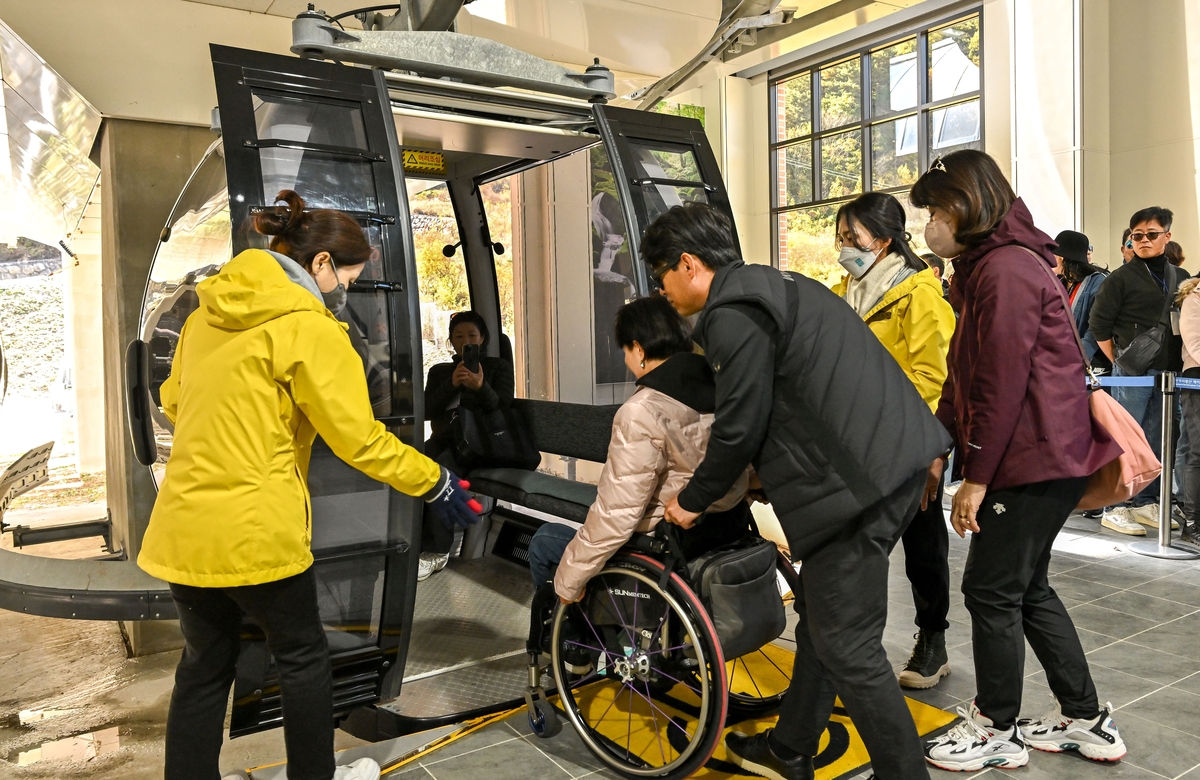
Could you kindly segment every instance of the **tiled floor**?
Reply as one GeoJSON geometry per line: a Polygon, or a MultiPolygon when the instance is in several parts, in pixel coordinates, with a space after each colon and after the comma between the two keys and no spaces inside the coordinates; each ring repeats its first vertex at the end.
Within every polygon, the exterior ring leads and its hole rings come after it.
{"type": "MultiPolygon", "coordinates": [[[[998,780],[1002,777],[1052,778],[1057,780],[1135,778],[1200,778],[1200,565],[1196,562],[1161,561],[1127,553],[1124,544],[1131,539],[1102,529],[1097,521],[1073,516],[1057,541],[1051,579],[1078,627],[1102,701],[1112,702],[1116,721],[1129,747],[1128,757],[1117,765],[1098,765],[1070,754],[1032,754],[1029,766],[1010,772],[991,771],[975,774],[998,780]]],[[[586,750],[568,724],[556,738],[542,741],[529,735],[523,713],[461,739],[389,778],[448,780],[611,777],[586,750]]],[[[968,613],[957,590],[969,545],[951,534],[952,600],[948,646],[953,673],[933,690],[908,694],[949,711],[970,701],[975,691],[968,613]]],[[[889,623],[884,642],[893,664],[902,665],[911,650],[914,611],[903,571],[903,551],[898,549],[892,562],[889,623]]],[[[1024,713],[1041,714],[1053,705],[1041,667],[1029,650],[1026,665],[1024,713]]],[[[931,778],[962,777],[934,770],[931,778]]]]}

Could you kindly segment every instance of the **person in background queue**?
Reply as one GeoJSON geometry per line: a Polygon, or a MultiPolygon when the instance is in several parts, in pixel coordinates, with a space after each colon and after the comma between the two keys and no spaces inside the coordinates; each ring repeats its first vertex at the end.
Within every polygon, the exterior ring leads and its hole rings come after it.
{"type": "MultiPolygon", "coordinates": [[[[1113,376],[1157,376],[1165,371],[1179,371],[1182,366],[1180,341],[1163,312],[1172,306],[1179,284],[1186,276],[1186,272],[1170,264],[1165,254],[1171,235],[1173,212],[1162,207],[1150,207],[1137,212],[1130,218],[1128,243],[1132,244],[1135,257],[1108,277],[1098,291],[1089,320],[1091,331],[1101,351],[1114,365],[1113,376]],[[1157,354],[1145,369],[1135,373],[1122,367],[1119,357],[1139,336],[1152,332],[1163,325],[1157,354]]],[[[1101,523],[1107,528],[1127,535],[1146,535],[1145,527],[1159,528],[1159,478],[1155,480],[1127,503],[1106,509],[1101,523]]],[[[1152,387],[1112,387],[1114,397],[1140,424],[1146,437],[1161,459],[1162,431],[1162,395],[1152,387]]]]}
{"type": "MultiPolygon", "coordinates": [[[[946,377],[946,356],[956,321],[955,313],[943,297],[937,274],[911,250],[903,205],[892,195],[875,192],[864,194],[839,209],[836,219],[839,262],[849,273],[832,290],[846,300],[896,360],[931,410],[935,411],[946,377]]],[[[918,631],[912,655],[898,677],[901,687],[921,689],[934,687],[950,670],[945,640],[950,602],[949,542],[942,504],[942,485],[939,480],[936,493],[918,509],[902,536],[905,554],[905,570],[912,588],[918,631]]]]}
{"type": "Polygon", "coordinates": [[[747,770],[778,780],[811,780],[820,742],[838,695],[860,731],[878,780],[916,780],[928,775],[912,719],[881,642],[887,613],[888,557],[923,498],[929,460],[948,449],[951,442],[903,371],[859,316],[831,291],[812,279],[742,262],[728,218],[706,204],[692,203],[661,214],[647,229],[641,251],[657,284],[681,316],[700,315],[693,333],[715,375],[716,410],[707,452],[688,484],[665,508],[665,519],[686,529],[736,482],[751,462],[785,532],[792,557],[803,561],[794,604],[799,617],[793,676],[775,727],[751,737],[734,731],[725,741],[732,761],[747,770]]]}
{"type": "Polygon", "coordinates": [[[397,439],[373,415],[362,362],[335,314],[346,305],[346,287],[356,281],[372,251],[356,219],[337,210],[307,209],[297,193],[285,189],[276,200],[287,205],[255,214],[254,229],[271,236],[270,251],[246,249],[197,286],[200,308],[188,317],[160,395],[164,413],[175,425],[173,448],[137,562],[144,571],[169,583],[185,642],[166,719],[165,780],[211,780],[218,777],[225,711],[236,670],[244,611],[261,627],[279,672],[288,775],[293,780],[376,780],[381,770],[369,757],[335,768],[332,680],[328,647],[321,621],[310,547],[312,530],[307,474],[312,445],[318,433],[341,460],[402,493],[422,496],[446,522],[464,526],[478,521],[478,507],[455,475],[397,439]]]}
{"type": "Polygon", "coordinates": [[[1094,368],[1111,369],[1111,363],[1097,345],[1089,324],[1091,310],[1100,287],[1109,274],[1104,270],[1090,263],[1090,241],[1086,235],[1077,231],[1063,230],[1054,239],[1057,246],[1054,255],[1057,261],[1055,271],[1066,287],[1071,305],[1071,312],[1085,349],[1085,357],[1094,368]]]}
{"type": "MultiPolygon", "coordinates": [[[[1107,432],[1092,425],[1084,369],[1063,291],[1052,271],[1054,242],[1035,226],[1026,205],[1014,194],[995,161],[982,151],[960,150],[940,159],[913,185],[911,203],[931,212],[924,236],[931,251],[953,260],[955,271],[951,294],[961,318],[950,347],[949,376],[936,414],[955,440],[965,479],[952,501],[951,522],[960,536],[973,532],[961,587],[971,619],[977,695],[967,709],[958,708],[965,721],[928,744],[926,754],[932,765],[955,772],[1026,765],[1029,747],[1055,752],[1071,749],[1093,760],[1116,761],[1126,750],[1111,716],[1111,704],[1101,709],[1086,658],[1070,616],[1047,580],[1054,538],[1084,494],[1088,477],[1121,453],[1107,432]],[[1027,640],[1046,671],[1048,684],[1058,703],[1054,711],[1039,719],[1019,721],[1027,640]]],[[[935,462],[930,479],[941,474],[942,464],[935,462]]]]}
{"type": "Polygon", "coordinates": [[[931,253],[922,253],[919,258],[931,269],[942,288],[943,294],[943,298],[948,298],[950,285],[945,273],[945,261],[931,253]]]}

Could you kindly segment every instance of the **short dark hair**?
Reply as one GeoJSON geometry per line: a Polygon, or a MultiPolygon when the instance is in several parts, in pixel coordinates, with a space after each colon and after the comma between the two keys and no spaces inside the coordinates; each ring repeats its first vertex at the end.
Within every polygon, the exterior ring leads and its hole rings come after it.
{"type": "Polygon", "coordinates": [[[1164,254],[1168,262],[1177,267],[1183,266],[1184,256],[1182,248],[1178,242],[1170,241],[1165,248],[1164,254]]]}
{"type": "Polygon", "coordinates": [[[841,206],[835,216],[835,227],[840,230],[841,219],[845,218],[848,226],[853,231],[856,225],[860,225],[875,239],[890,239],[889,253],[899,254],[907,266],[915,270],[923,270],[928,266],[917,257],[910,244],[911,235],[905,230],[907,215],[900,201],[890,194],[879,192],[868,192],[841,206]]]}
{"type": "Polygon", "coordinates": [[[459,325],[466,324],[474,324],[479,331],[483,339],[483,346],[486,347],[489,341],[489,333],[488,328],[484,319],[480,314],[471,310],[454,313],[450,318],[447,333],[449,338],[453,336],[453,332],[459,325]]]}
{"type": "Polygon", "coordinates": [[[1170,231],[1173,223],[1173,211],[1162,207],[1153,206],[1136,211],[1130,219],[1129,227],[1131,233],[1133,228],[1140,224],[1147,222],[1156,222],[1167,231],[1170,231]]]}
{"type": "Polygon", "coordinates": [[[1132,228],[1126,228],[1123,232],[1121,242],[1122,246],[1128,241],[1130,236],[1133,233],[1132,228]]]}
{"type": "Polygon", "coordinates": [[[919,208],[939,208],[947,212],[955,221],[955,241],[967,248],[978,246],[994,232],[1015,203],[1017,196],[992,157],[979,150],[963,149],[940,158],[913,186],[910,197],[912,204],[919,208]]]}
{"type": "Polygon", "coordinates": [[[932,253],[924,253],[919,256],[929,267],[934,268],[944,273],[945,267],[945,263],[944,259],[932,253]]]}
{"type": "Polygon", "coordinates": [[[615,320],[615,334],[618,344],[624,348],[631,348],[635,342],[640,345],[648,359],[661,360],[678,353],[692,352],[691,328],[665,298],[658,294],[633,300],[619,309],[615,320]]]}
{"type": "Polygon", "coordinates": [[[741,254],[735,239],[731,222],[724,214],[706,203],[692,202],[681,206],[675,206],[657,217],[648,227],[640,245],[641,256],[653,275],[657,276],[677,264],[683,253],[694,254],[712,271],[741,261],[741,254]]]}

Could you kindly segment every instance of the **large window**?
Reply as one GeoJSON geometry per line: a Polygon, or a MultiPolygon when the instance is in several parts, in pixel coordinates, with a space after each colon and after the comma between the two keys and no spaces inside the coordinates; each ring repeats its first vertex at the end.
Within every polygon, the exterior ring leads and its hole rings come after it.
{"type": "Polygon", "coordinates": [[[911,207],[906,197],[910,187],[935,158],[963,148],[982,148],[980,16],[976,14],[880,43],[824,64],[771,80],[772,116],[773,216],[777,265],[830,283],[843,273],[836,262],[833,220],[839,206],[864,191],[875,190],[894,193],[909,210],[909,231],[921,251],[925,214],[911,207]]]}

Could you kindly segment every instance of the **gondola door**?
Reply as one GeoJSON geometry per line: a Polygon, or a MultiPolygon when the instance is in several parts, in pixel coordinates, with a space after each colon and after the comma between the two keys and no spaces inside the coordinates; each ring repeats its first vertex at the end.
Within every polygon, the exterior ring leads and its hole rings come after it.
{"type": "MultiPolygon", "coordinates": [[[[366,371],[374,414],[405,442],[419,447],[423,425],[419,390],[421,361],[412,238],[394,124],[382,72],[218,46],[212,49],[227,172],[234,252],[267,243],[248,226],[249,217],[272,204],[280,190],[295,189],[311,208],[336,208],[357,217],[376,251],[361,277],[349,290],[349,302],[341,315],[366,371]]],[[[312,498],[313,548],[321,618],[329,643],[333,667],[335,711],[340,718],[357,707],[398,696],[412,615],[417,550],[413,535],[419,528],[419,502],[368,478],[340,461],[319,438],[315,444],[308,477],[312,498]]],[[[278,676],[257,628],[247,623],[235,687],[231,731],[233,737],[282,724],[278,676]]]]}
{"type": "Polygon", "coordinates": [[[639,252],[641,238],[652,221],[673,206],[695,201],[706,202],[727,215],[733,225],[733,215],[717,161],[700,121],[696,119],[648,112],[597,104],[593,109],[599,130],[609,154],[626,221],[636,236],[629,247],[640,276],[639,282],[643,295],[650,291],[645,266],[639,252]]]}

